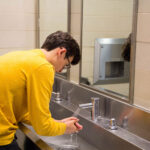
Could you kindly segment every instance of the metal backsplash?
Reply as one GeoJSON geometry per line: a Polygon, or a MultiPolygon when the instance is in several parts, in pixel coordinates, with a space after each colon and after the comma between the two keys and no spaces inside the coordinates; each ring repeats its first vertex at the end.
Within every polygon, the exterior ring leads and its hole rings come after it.
{"type": "Polygon", "coordinates": [[[85,103],[90,103],[91,101],[91,97],[99,97],[100,99],[100,114],[102,117],[111,118],[115,118],[117,122],[117,125],[127,130],[136,135],[149,141],[150,141],[150,112],[147,112],[135,106],[121,102],[111,98],[112,97],[107,97],[89,89],[73,83],[67,81],[58,77],[55,78],[55,83],[53,89],[53,91],[58,92],[60,92],[60,96],[64,99],[76,105],[82,104],[85,103]]]}

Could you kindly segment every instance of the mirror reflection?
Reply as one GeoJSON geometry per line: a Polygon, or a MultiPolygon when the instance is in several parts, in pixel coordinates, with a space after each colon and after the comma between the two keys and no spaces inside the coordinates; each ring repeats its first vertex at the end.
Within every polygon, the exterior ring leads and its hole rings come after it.
{"type": "Polygon", "coordinates": [[[81,71],[81,75],[80,82],[98,90],[102,90],[111,93],[128,98],[129,94],[129,77],[130,63],[129,59],[130,55],[130,44],[128,44],[132,30],[133,5],[133,0],[92,0],[83,0],[83,16],[82,39],[82,54],[81,71]]]}
{"type": "MultiPolygon", "coordinates": [[[[68,0],[39,0],[39,24],[40,28],[39,37],[40,48],[43,43],[46,37],[50,34],[58,30],[60,30],[66,32],[68,31],[68,0]]],[[[64,69],[61,73],[57,73],[65,77],[67,76],[67,69],[64,69]]]]}

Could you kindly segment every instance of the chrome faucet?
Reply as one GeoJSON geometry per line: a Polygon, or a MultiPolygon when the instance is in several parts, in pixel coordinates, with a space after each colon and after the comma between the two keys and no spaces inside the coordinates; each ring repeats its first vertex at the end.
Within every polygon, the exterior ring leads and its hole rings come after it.
{"type": "Polygon", "coordinates": [[[92,97],[91,99],[92,103],[92,107],[93,105],[92,110],[92,120],[95,121],[97,120],[98,116],[100,116],[100,111],[99,104],[100,98],[96,97],[92,97]]]}
{"type": "Polygon", "coordinates": [[[83,109],[90,108],[92,108],[92,120],[94,121],[98,120],[97,119],[100,115],[99,101],[100,99],[97,97],[92,97],[91,100],[92,102],[91,103],[79,104],[79,107],[83,109]]]}
{"type": "Polygon", "coordinates": [[[60,92],[53,92],[51,93],[55,95],[55,101],[58,101],[59,102],[63,100],[60,98],[60,92]]]}
{"type": "Polygon", "coordinates": [[[92,108],[93,107],[92,103],[87,103],[83,104],[79,104],[79,108],[85,109],[88,108],[92,108]]]}
{"type": "Polygon", "coordinates": [[[111,118],[110,120],[109,127],[111,130],[117,130],[117,127],[115,118],[111,118]]]}

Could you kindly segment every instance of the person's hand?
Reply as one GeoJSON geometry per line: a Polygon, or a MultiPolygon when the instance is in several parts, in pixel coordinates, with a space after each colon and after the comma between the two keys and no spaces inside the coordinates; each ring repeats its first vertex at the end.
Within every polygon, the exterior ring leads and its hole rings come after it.
{"type": "Polygon", "coordinates": [[[74,117],[67,117],[69,118],[65,118],[61,120],[59,120],[53,119],[58,122],[63,122],[64,123],[70,120],[80,120],[78,118],[74,117]]]}
{"type": "Polygon", "coordinates": [[[79,121],[79,119],[75,117],[67,117],[69,118],[65,118],[60,121],[64,123],[71,120],[73,120],[79,121]]]}
{"type": "Polygon", "coordinates": [[[76,120],[77,122],[75,124],[76,128],[77,126],[78,131],[83,129],[83,126],[78,123],[79,119],[75,117],[70,117],[60,120],[65,123],[66,122],[72,120],[76,120]]]}
{"type": "Polygon", "coordinates": [[[82,130],[83,126],[82,128],[82,124],[81,126],[77,121],[78,120],[70,120],[65,122],[66,126],[66,129],[65,134],[70,134],[80,131],[78,130],[82,130]]]}
{"type": "Polygon", "coordinates": [[[69,118],[65,118],[61,120],[56,120],[54,121],[61,122],[62,122],[66,124],[66,129],[65,134],[70,134],[76,132],[77,132],[83,129],[83,126],[82,125],[78,123],[79,119],[75,117],[67,117],[69,118]]]}
{"type": "Polygon", "coordinates": [[[77,126],[78,131],[82,130],[83,128],[83,126],[77,122],[75,124],[76,128],[77,126]]]}
{"type": "Polygon", "coordinates": [[[77,132],[83,129],[83,126],[78,123],[79,119],[75,117],[67,117],[69,118],[65,118],[60,121],[66,124],[66,129],[65,134],[70,134],[76,132],[77,132]]]}

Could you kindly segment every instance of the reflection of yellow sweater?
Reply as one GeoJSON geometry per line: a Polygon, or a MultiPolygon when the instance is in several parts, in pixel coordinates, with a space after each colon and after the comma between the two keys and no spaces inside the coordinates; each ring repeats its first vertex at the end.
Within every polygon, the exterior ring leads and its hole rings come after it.
{"type": "Polygon", "coordinates": [[[24,51],[12,52],[2,56],[0,56],[0,145],[5,145],[11,143],[14,137],[16,131],[18,122],[30,123],[38,134],[42,135],[51,136],[61,135],[65,132],[66,126],[64,123],[59,123],[53,120],[49,111],[49,105],[54,79],[54,69],[52,65],[48,63],[42,51],[37,49],[38,50],[24,51]]]}

